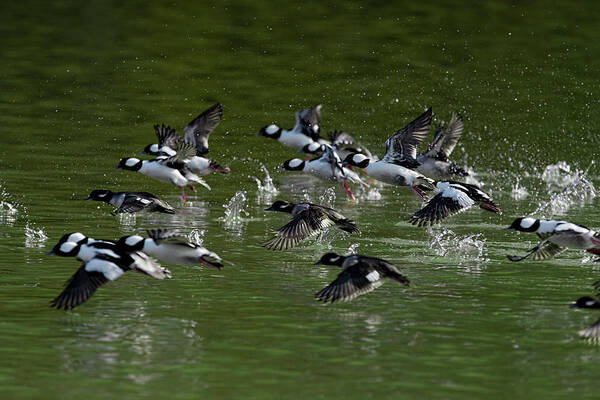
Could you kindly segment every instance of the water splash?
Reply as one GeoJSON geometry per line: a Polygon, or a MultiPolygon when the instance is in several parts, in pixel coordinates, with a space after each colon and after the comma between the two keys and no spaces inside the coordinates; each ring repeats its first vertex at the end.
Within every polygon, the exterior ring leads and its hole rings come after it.
{"type": "Polygon", "coordinates": [[[560,161],[557,163],[546,166],[540,178],[545,182],[546,182],[549,190],[556,191],[560,190],[574,183],[578,178],[577,170],[573,173],[570,166],[564,161],[560,161]]]}
{"type": "Polygon", "coordinates": [[[18,213],[18,209],[12,204],[7,201],[0,200],[0,224],[7,225],[13,225],[16,219],[18,213]]]}
{"type": "Polygon", "coordinates": [[[335,189],[330,187],[330,188],[325,189],[323,193],[319,196],[319,204],[328,207],[333,208],[336,198],[336,194],[335,189]]]}
{"type": "Polygon", "coordinates": [[[45,243],[48,238],[46,234],[42,228],[36,229],[32,227],[27,223],[24,229],[25,237],[25,247],[31,248],[40,247],[44,247],[45,243]]]}
{"type": "Polygon", "coordinates": [[[453,257],[468,261],[485,262],[490,260],[486,258],[485,247],[486,240],[481,233],[464,236],[459,236],[449,229],[445,229],[441,232],[435,233],[430,229],[430,233],[433,237],[428,247],[435,251],[436,255],[444,257],[453,257]]]}
{"type": "Polygon", "coordinates": [[[252,178],[257,184],[257,188],[258,192],[257,199],[258,204],[270,203],[274,197],[279,193],[279,191],[274,184],[272,179],[267,169],[263,163],[257,160],[251,159],[259,164],[261,169],[265,176],[264,181],[255,176],[250,175],[249,178],[252,178]]]}
{"type": "Polygon", "coordinates": [[[136,224],[136,217],[135,213],[120,213],[118,214],[119,218],[119,223],[124,226],[132,226],[136,224]]]}
{"type": "Polygon", "coordinates": [[[569,165],[562,161],[556,164],[547,166],[541,177],[547,184],[547,188],[550,198],[548,201],[540,203],[533,214],[546,218],[551,218],[555,215],[565,215],[573,205],[577,205],[582,206],[592,201],[596,196],[595,188],[592,182],[587,179],[587,173],[592,164],[584,171],[576,169],[572,172],[569,165]]]}
{"type": "Polygon", "coordinates": [[[348,249],[346,253],[348,255],[356,254],[356,249],[361,245],[358,243],[353,243],[348,249]]]}
{"type": "Polygon", "coordinates": [[[202,246],[203,242],[203,238],[201,237],[205,234],[204,230],[195,229],[190,232],[188,236],[188,240],[192,243],[199,246],[202,246]]]}
{"type": "Polygon", "coordinates": [[[302,202],[312,202],[312,200],[309,194],[307,189],[303,189],[302,192],[302,202]]]}
{"type": "Polygon", "coordinates": [[[367,192],[366,199],[369,200],[374,200],[374,201],[383,199],[382,198],[382,196],[379,190],[375,187],[370,187],[367,192]]]}
{"type": "Polygon", "coordinates": [[[520,185],[520,180],[518,176],[517,175],[515,184],[512,187],[511,194],[511,198],[518,201],[526,199],[529,195],[529,193],[526,188],[520,185]]]}
{"type": "Polygon", "coordinates": [[[247,197],[245,191],[238,191],[230,200],[228,203],[223,205],[225,209],[225,216],[221,219],[224,223],[225,229],[230,229],[237,230],[241,235],[241,228],[244,222],[244,217],[248,217],[249,215],[245,208],[246,208],[247,197]]]}

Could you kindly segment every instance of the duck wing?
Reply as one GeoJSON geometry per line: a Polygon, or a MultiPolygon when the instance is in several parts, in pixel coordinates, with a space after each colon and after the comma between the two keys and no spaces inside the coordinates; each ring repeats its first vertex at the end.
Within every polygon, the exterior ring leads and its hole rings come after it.
{"type": "Polygon", "coordinates": [[[507,255],[507,258],[511,261],[516,262],[521,261],[528,258],[534,261],[549,259],[566,250],[565,248],[549,241],[550,240],[542,240],[532,249],[524,256],[507,255]]]}
{"type": "Polygon", "coordinates": [[[441,127],[438,128],[432,141],[424,155],[441,161],[447,161],[459,140],[463,132],[464,126],[460,115],[454,112],[449,123],[445,128],[441,127]]]}
{"type": "Polygon", "coordinates": [[[203,155],[208,153],[208,139],[210,134],[218,125],[221,121],[222,117],[222,104],[217,103],[203,112],[187,124],[184,128],[184,140],[196,147],[196,155],[203,155]]]}
{"type": "Polygon", "coordinates": [[[106,260],[102,257],[98,256],[83,264],[67,282],[65,288],[56,298],[51,301],[50,306],[59,309],[69,310],[87,301],[95,292],[99,287],[111,280],[116,279],[125,272],[115,264],[102,262],[98,264],[98,260],[106,260]],[[109,267],[113,271],[101,271],[109,267]]]}
{"type": "Polygon", "coordinates": [[[419,226],[426,226],[438,223],[451,216],[464,211],[476,204],[474,200],[470,198],[468,194],[461,190],[451,187],[439,193],[429,200],[425,206],[420,210],[414,213],[410,220],[411,224],[419,226]]]}
{"type": "Polygon", "coordinates": [[[295,246],[301,241],[311,236],[316,235],[329,227],[334,225],[334,223],[323,210],[316,207],[309,207],[309,208],[296,214],[291,221],[276,231],[276,236],[262,245],[269,250],[286,250],[295,246]]]}
{"type": "Polygon", "coordinates": [[[432,109],[428,108],[425,112],[418,117],[403,128],[394,133],[386,142],[386,153],[383,160],[389,163],[400,164],[404,162],[416,160],[417,152],[417,146],[423,142],[429,131],[431,125],[432,115],[432,109]]]}
{"type": "Polygon", "coordinates": [[[405,277],[392,265],[382,260],[368,257],[360,257],[359,262],[346,268],[338,274],[335,280],[315,294],[316,299],[325,302],[349,301],[361,295],[372,291],[383,284],[386,278],[390,278],[403,285],[409,285],[409,280],[405,277]]]}
{"type": "Polygon", "coordinates": [[[176,131],[169,126],[165,126],[163,123],[160,127],[158,124],[153,126],[158,140],[158,145],[159,149],[165,146],[175,150],[176,144],[180,141],[180,137],[176,131]]]}

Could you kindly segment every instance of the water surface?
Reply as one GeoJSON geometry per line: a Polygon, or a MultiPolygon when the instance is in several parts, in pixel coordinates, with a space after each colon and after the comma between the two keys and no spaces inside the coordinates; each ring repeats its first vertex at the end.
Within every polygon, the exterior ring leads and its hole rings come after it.
{"type": "Polygon", "coordinates": [[[560,217],[597,228],[596,200],[599,109],[597,22],[600,16],[595,3],[502,2],[405,4],[343,2],[334,6],[311,1],[286,5],[252,1],[217,4],[90,2],[86,4],[62,1],[50,4],[18,3],[1,5],[0,119],[2,126],[0,153],[0,268],[3,276],[0,291],[0,390],[4,398],[266,398],[408,398],[413,399],[594,398],[600,355],[596,346],[578,339],[576,331],[592,323],[599,315],[569,310],[569,302],[592,291],[590,284],[598,279],[598,266],[585,254],[571,250],[548,262],[508,263],[505,254],[523,252],[535,244],[535,237],[501,230],[517,216],[560,217]],[[306,177],[274,172],[279,163],[297,154],[272,141],[251,135],[272,121],[291,128],[295,109],[323,103],[323,130],[346,129],[381,156],[385,139],[430,105],[437,120],[448,120],[455,109],[465,117],[465,133],[453,157],[477,171],[477,178],[505,210],[500,216],[473,209],[430,231],[405,222],[422,204],[405,188],[376,187],[381,195],[360,193],[357,202],[346,201],[341,190],[306,177]],[[110,238],[158,227],[173,227],[186,234],[196,229],[207,247],[234,263],[223,270],[170,266],[175,278],[157,282],[132,273],[100,289],[88,303],[69,313],[47,307],[79,263],[43,255],[66,232],[81,231],[95,237],[110,238]],[[153,140],[152,124],[166,122],[180,130],[192,117],[219,100],[224,106],[224,119],[211,138],[211,157],[232,168],[232,174],[206,177],[213,191],[201,190],[182,208],[177,190],[138,174],[112,169],[121,157],[132,156],[153,140]],[[351,246],[357,252],[388,259],[412,280],[411,289],[389,284],[348,304],[323,305],[313,300],[313,293],[335,278],[337,268],[311,265],[326,251],[347,252],[351,246]],[[286,216],[262,211],[273,199],[329,201],[361,227],[362,235],[349,237],[333,232],[288,252],[274,253],[259,247],[272,231],[286,222],[286,216]],[[144,190],[159,194],[182,211],[174,216],[140,214],[113,218],[107,205],[80,201],[96,188],[144,190]],[[253,177],[266,178],[261,162],[273,177],[278,195],[260,192],[253,177]],[[227,203],[240,191],[241,220],[224,220],[227,203]],[[558,177],[544,170],[564,160],[558,177]]]}

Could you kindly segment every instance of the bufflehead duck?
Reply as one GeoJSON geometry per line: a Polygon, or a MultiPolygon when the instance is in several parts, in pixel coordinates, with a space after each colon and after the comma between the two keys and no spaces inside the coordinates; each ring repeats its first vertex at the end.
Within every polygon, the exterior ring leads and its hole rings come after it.
{"type": "Polygon", "coordinates": [[[414,213],[410,221],[411,224],[419,226],[426,226],[438,223],[452,215],[465,211],[475,204],[479,204],[480,208],[489,211],[497,213],[501,213],[501,209],[494,203],[490,196],[485,193],[475,185],[451,181],[436,182],[435,196],[429,200],[425,206],[420,210],[414,213]]]}
{"type": "Polygon", "coordinates": [[[327,253],[315,264],[336,265],[344,269],[333,282],[315,294],[316,299],[324,302],[349,301],[360,295],[372,291],[383,284],[385,280],[390,279],[402,285],[409,286],[409,280],[399,272],[397,268],[385,260],[356,254],[347,256],[342,256],[335,253],[327,253]]]}
{"type": "Polygon", "coordinates": [[[186,161],[195,154],[195,148],[186,142],[179,141],[176,147],[176,155],[169,157],[160,157],[150,160],[140,160],[136,158],[126,158],[122,159],[116,169],[122,169],[139,172],[157,180],[169,183],[181,188],[182,192],[182,201],[186,201],[185,187],[188,186],[194,191],[193,183],[198,183],[210,190],[210,186],[201,178],[192,172],[186,165],[186,161]]]}
{"type": "MultiPolygon", "coordinates": [[[[196,155],[201,156],[208,153],[208,138],[210,134],[218,125],[221,121],[222,117],[222,107],[220,103],[216,104],[204,111],[184,127],[184,134],[183,138],[186,142],[191,143],[196,147],[196,155]]],[[[157,144],[149,144],[141,153],[159,156],[164,155],[169,156],[173,156],[176,150],[175,147],[180,138],[176,131],[169,126],[161,125],[163,126],[155,125],[154,127],[159,143],[157,144]]]]}
{"type": "Polygon", "coordinates": [[[74,257],[82,261],[88,261],[98,255],[106,255],[115,258],[121,258],[123,251],[114,241],[95,240],[88,237],[86,241],[81,240],[78,242],[61,240],[56,244],[50,252],[46,253],[48,255],[54,255],[62,257],[74,257]]]}
{"type": "Polygon", "coordinates": [[[280,200],[276,200],[270,207],[265,209],[265,211],[277,211],[290,213],[293,217],[291,221],[276,231],[276,236],[268,241],[262,246],[270,250],[286,250],[295,246],[301,241],[307,238],[318,234],[324,231],[329,227],[336,225],[341,229],[349,233],[359,232],[359,230],[353,221],[351,221],[335,210],[331,208],[310,203],[300,203],[296,204],[287,202],[280,200]]]}
{"type": "MultiPolygon", "coordinates": [[[[350,154],[360,153],[371,159],[375,158],[366,147],[356,141],[351,135],[346,132],[340,131],[334,131],[329,133],[329,139],[332,147],[341,160],[343,160],[350,154]]],[[[326,151],[325,145],[317,142],[313,142],[302,147],[302,152],[313,155],[320,156],[326,151]]]]}
{"type": "Polygon", "coordinates": [[[335,181],[340,182],[343,189],[350,199],[354,199],[354,196],[347,185],[346,180],[367,187],[369,186],[353,171],[343,166],[338,157],[330,146],[325,145],[325,151],[322,156],[308,161],[304,161],[296,158],[285,161],[278,170],[297,171],[303,171],[311,174],[321,179],[328,181],[335,181]]]}
{"type": "Polygon", "coordinates": [[[421,143],[428,132],[431,124],[432,111],[429,107],[425,112],[386,140],[386,153],[382,160],[375,161],[362,154],[350,154],[345,158],[344,163],[364,169],[365,173],[375,179],[392,185],[407,186],[420,198],[425,198],[425,190],[429,190],[428,186],[435,182],[412,169],[417,166],[416,155],[416,146],[421,143]]]}
{"type": "Polygon", "coordinates": [[[116,280],[126,272],[130,270],[134,270],[157,279],[163,279],[171,277],[170,273],[145,254],[141,252],[133,252],[123,257],[115,258],[108,255],[98,255],[86,261],[68,281],[64,290],[50,303],[51,307],[67,310],[75,308],[89,299],[100,286],[110,281],[116,280]]]}
{"type": "Polygon", "coordinates": [[[113,192],[109,190],[100,189],[98,190],[93,190],[85,200],[103,201],[116,207],[112,214],[121,213],[135,213],[141,211],[157,212],[173,214],[177,211],[170,205],[153,194],[146,192],[123,191],[117,192],[113,192]]]}
{"type": "Polygon", "coordinates": [[[319,137],[320,129],[319,125],[321,117],[321,105],[316,106],[305,109],[295,112],[295,124],[293,128],[288,130],[282,129],[278,125],[272,124],[264,127],[258,132],[257,136],[263,136],[277,140],[284,145],[301,152],[306,145],[328,143],[328,142],[319,137]]]}
{"type": "Polygon", "coordinates": [[[458,166],[453,162],[448,160],[451,154],[459,140],[462,134],[464,126],[461,118],[459,114],[453,113],[450,121],[445,128],[440,125],[437,130],[432,141],[429,145],[425,153],[417,155],[417,163],[418,161],[417,171],[425,175],[438,179],[447,179],[456,176],[469,176],[468,172],[458,166]]]}
{"type": "MultiPolygon", "coordinates": [[[[201,176],[206,175],[212,172],[223,173],[229,173],[230,169],[227,167],[223,168],[215,161],[202,156],[208,152],[208,134],[204,135],[200,134],[196,136],[191,133],[195,132],[206,133],[206,131],[199,128],[196,131],[188,130],[188,134],[184,135],[184,137],[180,137],[175,130],[164,126],[160,127],[156,124],[155,128],[160,144],[170,149],[176,149],[180,141],[182,141],[195,148],[197,152],[188,154],[185,160],[185,164],[192,172],[201,176]]],[[[176,150],[172,150],[168,156],[175,156],[176,150]]]]}
{"type": "Polygon", "coordinates": [[[216,253],[212,252],[201,246],[190,242],[187,238],[179,235],[175,231],[164,229],[158,229],[156,230],[146,230],[149,238],[145,238],[139,235],[127,236],[120,238],[117,244],[128,249],[142,251],[163,261],[164,262],[182,265],[195,265],[199,263],[208,266],[218,269],[223,268],[223,261],[216,253]]]}
{"type": "MultiPolygon", "coordinates": [[[[597,294],[595,297],[587,296],[581,297],[574,302],[574,303],[570,305],[570,308],[592,309],[600,309],[600,300],[597,294]]],[[[578,331],[579,336],[587,339],[598,340],[600,337],[600,318],[593,324],[585,329],[578,331]]],[[[596,290],[600,289],[600,281],[596,281],[593,285],[596,290]]]]}
{"type": "Polygon", "coordinates": [[[534,219],[530,217],[516,218],[507,229],[534,233],[541,239],[539,243],[524,256],[506,256],[512,261],[520,261],[529,258],[535,261],[551,258],[569,248],[576,249],[583,249],[595,255],[600,255],[600,234],[584,226],[564,221],[534,219]]]}
{"type": "MultiPolygon", "coordinates": [[[[111,240],[95,239],[87,236],[80,232],[74,232],[72,233],[68,233],[63,235],[53,248],[56,249],[60,248],[61,244],[68,242],[73,242],[76,244],[89,244],[97,242],[109,243],[113,244],[116,242],[111,240]]],[[[48,255],[54,255],[53,251],[49,252],[48,255]]]]}

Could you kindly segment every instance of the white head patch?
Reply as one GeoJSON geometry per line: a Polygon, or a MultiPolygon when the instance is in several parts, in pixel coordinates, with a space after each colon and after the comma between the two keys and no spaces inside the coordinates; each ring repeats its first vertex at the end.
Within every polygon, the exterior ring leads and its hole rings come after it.
{"type": "Polygon", "coordinates": [[[525,229],[529,228],[530,227],[534,224],[536,220],[534,218],[528,217],[527,218],[523,218],[520,223],[520,226],[525,229]]]}
{"type": "Polygon", "coordinates": [[[60,251],[64,253],[68,253],[78,246],[77,243],[68,241],[66,242],[64,242],[60,247],[60,251]]]}
{"type": "Polygon", "coordinates": [[[136,235],[132,235],[134,236],[130,236],[125,240],[125,244],[128,246],[134,246],[138,244],[139,242],[144,240],[144,238],[140,236],[136,235]]]}
{"type": "Polygon", "coordinates": [[[293,159],[291,160],[290,160],[288,165],[292,168],[296,168],[300,166],[303,162],[302,160],[298,159],[293,159]]]}
{"type": "Polygon", "coordinates": [[[313,126],[312,124],[312,128],[313,132],[318,132],[319,128],[318,124],[314,124],[313,126]]]}
{"type": "Polygon", "coordinates": [[[328,261],[332,262],[335,262],[341,258],[338,256],[332,258],[328,261]]]}
{"type": "Polygon", "coordinates": [[[159,150],[158,144],[152,144],[150,147],[150,151],[153,152],[158,152],[159,150]]]}
{"type": "Polygon", "coordinates": [[[272,124],[265,128],[265,131],[266,133],[271,135],[276,133],[279,129],[280,128],[276,125],[272,124]]]}
{"type": "Polygon", "coordinates": [[[128,158],[125,163],[126,166],[131,167],[135,166],[139,161],[139,159],[135,158],[128,158]]]}
{"type": "Polygon", "coordinates": [[[361,154],[354,154],[352,158],[353,162],[357,164],[359,164],[364,161],[368,159],[365,155],[361,154]]]}
{"type": "Polygon", "coordinates": [[[67,242],[78,242],[86,238],[86,236],[79,232],[75,232],[68,236],[67,242]]]}
{"type": "Polygon", "coordinates": [[[308,145],[308,151],[310,152],[314,152],[320,149],[321,145],[319,143],[313,142],[308,145]]]}

